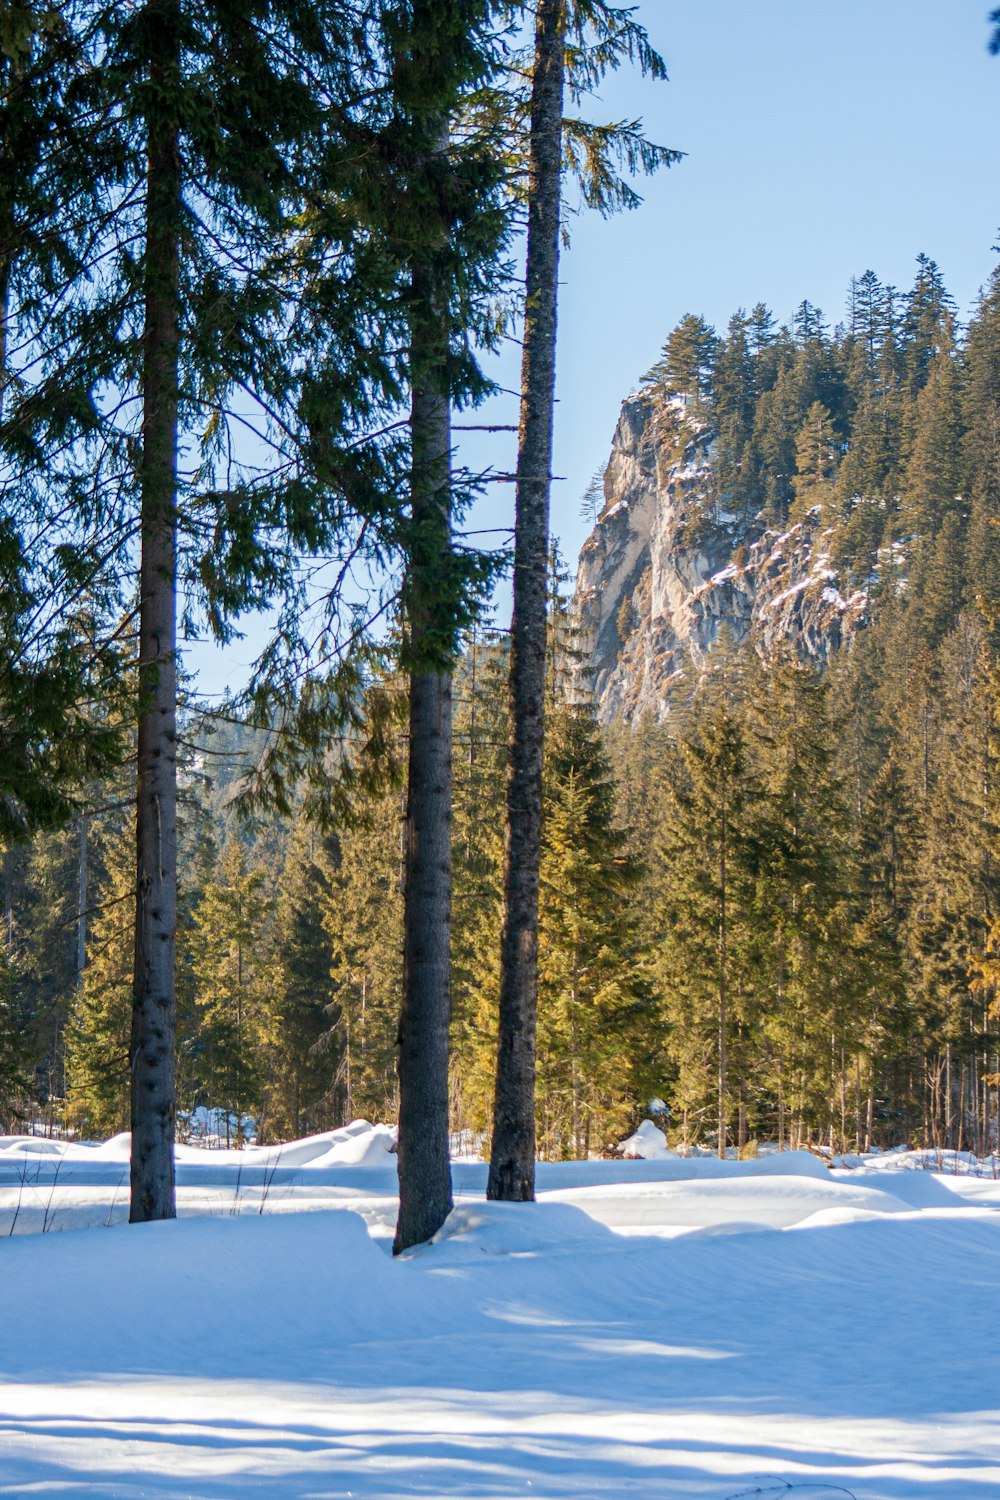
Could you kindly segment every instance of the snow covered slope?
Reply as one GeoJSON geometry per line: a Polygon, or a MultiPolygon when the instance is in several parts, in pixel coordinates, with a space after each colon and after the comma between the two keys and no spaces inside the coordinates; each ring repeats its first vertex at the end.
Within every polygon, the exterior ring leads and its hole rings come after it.
{"type": "Polygon", "coordinates": [[[1000,1183],[877,1166],[834,1172],[798,1154],[747,1163],[669,1160],[543,1164],[538,1205],[486,1205],[484,1166],[456,1166],[457,1207],[437,1242],[393,1263],[384,1235],[393,1218],[394,1160],[377,1131],[360,1128],[351,1136],[293,1143],[267,1182],[264,1152],[181,1154],[180,1223],[104,1228],[125,1209],[119,1184],[126,1142],[37,1153],[29,1141],[0,1148],[0,1235],[9,1230],[20,1192],[22,1216],[0,1250],[0,1495],[176,1500],[510,1497],[555,1500],[724,1500],[741,1492],[884,1500],[981,1500],[1000,1495],[1000,1183]],[[57,1228],[87,1222],[101,1226],[72,1233],[24,1234],[25,1162],[57,1228]],[[359,1165],[337,1155],[350,1142],[359,1165]]]}

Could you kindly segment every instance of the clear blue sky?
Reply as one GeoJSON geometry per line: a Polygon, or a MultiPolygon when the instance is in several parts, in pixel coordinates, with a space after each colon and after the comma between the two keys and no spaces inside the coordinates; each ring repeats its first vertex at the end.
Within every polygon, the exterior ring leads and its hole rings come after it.
{"type": "MultiPolygon", "coordinates": [[[[871,267],[882,280],[907,288],[920,250],[937,260],[964,317],[994,264],[1000,217],[1000,60],[987,54],[989,0],[645,0],[637,11],[667,63],[671,82],[652,85],[629,72],[612,76],[589,112],[611,118],[643,116],[649,138],[688,153],[678,166],[643,184],[644,205],[610,222],[585,214],[571,221],[572,247],[562,260],[557,433],[553,524],[571,568],[586,532],[578,507],[590,475],[606,461],[621,401],[655,359],[668,331],[688,311],[700,312],[722,331],[732,311],[763,299],[783,321],[804,297],[819,305],[833,324],[841,318],[849,279],[871,267]]],[[[251,640],[228,648],[222,672],[214,652],[195,652],[206,690],[240,679],[253,651],[251,640]]],[[[509,526],[513,497],[509,484],[478,504],[472,526],[509,526]]],[[[502,471],[513,466],[513,438],[470,442],[465,454],[502,471]]],[[[503,384],[516,387],[518,373],[513,349],[499,369],[503,384]]],[[[494,420],[517,420],[511,401],[492,407],[494,420]]],[[[498,624],[510,612],[507,589],[498,596],[498,624]]]]}

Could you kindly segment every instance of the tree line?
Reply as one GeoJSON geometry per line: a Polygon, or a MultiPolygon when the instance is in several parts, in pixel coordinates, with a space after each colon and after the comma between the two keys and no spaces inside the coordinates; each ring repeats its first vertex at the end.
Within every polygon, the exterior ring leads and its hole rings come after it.
{"type": "Polygon", "coordinates": [[[763,307],[735,317],[723,340],[694,316],[672,334],[650,382],[716,431],[715,510],[762,529],[823,521],[839,566],[869,596],[870,626],[820,683],[798,662],[759,663],[726,649],[667,724],[606,742],[575,684],[558,600],[546,586],[560,199],[575,186],[602,213],[635,203],[632,175],[673,161],[629,120],[610,127],[566,112],[626,59],[659,77],[664,66],[628,10],[596,0],[493,5],[484,0],[268,0],[252,7],[151,0],[138,7],[28,0],[4,13],[0,211],[2,535],[0,830],[6,842],[1,1101],[11,1124],[41,1103],[60,1127],[132,1130],[131,1218],[172,1217],[176,1108],[218,1107],[238,1140],[250,1115],[272,1139],[369,1109],[400,1121],[398,1251],[436,1231],[450,1207],[449,1127],[492,1133],[491,1197],[531,1198],[536,1144],[555,1156],[604,1148],[655,1092],[669,1100],[683,1138],[861,1141],[908,1133],[989,1144],[994,1132],[992,796],[998,277],[963,331],[932,261],[903,299],[866,272],[832,335],[808,302],[783,329],[763,307]],[[505,558],[470,545],[461,517],[482,480],[456,460],[453,414],[489,394],[481,356],[514,327],[523,345],[510,638],[483,640],[482,605],[505,558]],[[208,719],[183,706],[178,634],[200,627],[225,644],[250,608],[275,623],[242,700],[208,719]],[[228,731],[248,744],[239,803],[259,820],[253,838],[227,808],[205,817],[203,776],[228,731]],[[527,216],[527,290],[519,290],[509,262],[527,216]]]}
{"type": "Polygon", "coordinates": [[[937,264],[921,254],[912,287],[902,294],[869,271],[850,284],[845,320],[830,330],[818,309],[803,301],[788,326],[778,327],[766,306],[735,314],[722,337],[694,314],[681,319],[647,378],[654,403],[679,389],[689,393],[688,419],[710,430],[715,444],[706,493],[686,524],[732,525],[735,538],[780,552],[791,535],[806,535],[839,592],[863,599],[865,624],[820,675],[799,641],[762,653],[722,638],[702,677],[677,686],[670,718],[614,737],[616,764],[658,873],[645,910],[673,1030],[678,1108],[688,1130],[712,1128],[739,1143],[762,1131],[768,1139],[862,1146],[907,1140],[992,1151],[997,1142],[997,1050],[993,952],[998,906],[996,740],[1000,514],[1000,270],[994,270],[963,329],[937,264]]]}
{"type": "MultiPolygon", "coordinates": [[[[593,123],[563,111],[626,59],[659,77],[664,67],[629,10],[600,0],[539,0],[534,8],[499,0],[264,0],[252,5],[27,0],[6,10],[1,34],[3,183],[0,189],[0,441],[3,493],[2,832],[9,841],[100,807],[118,766],[133,764],[135,871],[121,907],[133,906],[129,1044],[132,1221],[173,1216],[179,954],[178,878],[179,634],[200,627],[225,645],[249,608],[275,621],[239,711],[268,734],[245,790],[247,806],[288,812],[302,800],[320,830],[347,823],[387,774],[388,746],[404,712],[406,749],[401,986],[397,1035],[400,1203],[397,1250],[433,1234],[450,1207],[447,1061],[451,900],[451,688],[461,631],[473,623],[504,558],[473,547],[457,528],[482,480],[455,460],[453,413],[490,393],[481,356],[518,325],[525,354],[515,530],[515,614],[523,646],[546,629],[524,585],[546,540],[560,197],[573,183],[603,213],[638,201],[630,177],[676,158],[646,141],[637,122],[593,123]],[[519,287],[510,260],[522,213],[528,214],[527,291],[519,287]],[[397,678],[388,694],[378,669],[391,657],[397,678]]],[[[521,1115],[531,1092],[533,973],[520,975],[521,1115]]],[[[540,792],[536,752],[522,796],[511,802],[507,825],[537,824],[540,792]]],[[[236,980],[239,1102],[252,1086],[242,1051],[255,1023],[236,980]]],[[[529,899],[507,904],[529,954],[536,919],[529,899]]],[[[531,1196],[531,1173],[522,1169],[490,1187],[497,1196],[531,1196]]],[[[231,1051],[220,1019],[211,1056],[231,1051]]],[[[252,880],[235,899],[238,913],[255,900],[252,880]]]]}

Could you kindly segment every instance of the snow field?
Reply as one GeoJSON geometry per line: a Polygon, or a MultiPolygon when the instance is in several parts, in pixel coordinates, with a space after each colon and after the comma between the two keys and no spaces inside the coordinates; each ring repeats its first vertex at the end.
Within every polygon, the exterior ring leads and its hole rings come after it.
{"type": "Polygon", "coordinates": [[[1000,1495],[1000,1182],[878,1165],[834,1172],[798,1152],[738,1164],[705,1158],[542,1164],[537,1205],[487,1205],[483,1164],[455,1166],[456,1209],[435,1242],[394,1263],[387,1249],[396,1208],[391,1133],[360,1124],[271,1152],[178,1151],[180,1223],[106,1228],[127,1212],[127,1139],[98,1145],[0,1141],[0,1237],[8,1232],[20,1193],[19,1222],[0,1250],[0,1495],[227,1500],[239,1494],[272,1500],[435,1499],[726,1500],[742,1491],[880,1500],[984,1500],[1000,1495]],[[76,1233],[26,1233],[48,1213],[50,1230],[93,1225],[76,1233]]]}

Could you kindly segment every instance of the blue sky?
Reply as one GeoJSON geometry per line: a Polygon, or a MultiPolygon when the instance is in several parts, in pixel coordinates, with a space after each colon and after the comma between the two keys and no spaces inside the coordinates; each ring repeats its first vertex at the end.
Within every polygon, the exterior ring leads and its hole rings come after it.
{"type": "MultiPolygon", "coordinates": [[[[555,473],[552,524],[572,569],[587,529],[579,515],[581,496],[592,473],[606,461],[621,401],[655,359],[668,332],[687,311],[700,312],[722,331],[732,311],[764,300],[784,320],[804,297],[821,307],[832,324],[842,317],[848,281],[870,267],[885,281],[907,288],[918,251],[936,258],[964,317],[994,264],[1000,217],[1000,60],[987,54],[989,0],[640,0],[636,10],[667,62],[671,82],[652,84],[627,71],[609,79],[589,112],[596,118],[644,117],[648,137],[688,153],[679,165],[642,184],[643,206],[610,222],[584,213],[570,222],[572,244],[562,263],[555,473]]],[[[228,648],[224,663],[204,648],[191,654],[207,690],[238,681],[253,652],[250,640],[228,648]]],[[[478,505],[471,527],[509,526],[513,499],[510,485],[498,487],[478,505]]],[[[513,467],[512,437],[471,442],[464,454],[503,472],[513,467]]],[[[497,367],[502,384],[515,388],[518,372],[514,349],[497,367]]],[[[516,421],[516,403],[502,400],[491,407],[492,420],[516,421]]],[[[506,623],[510,593],[500,589],[496,621],[506,623]]]]}

